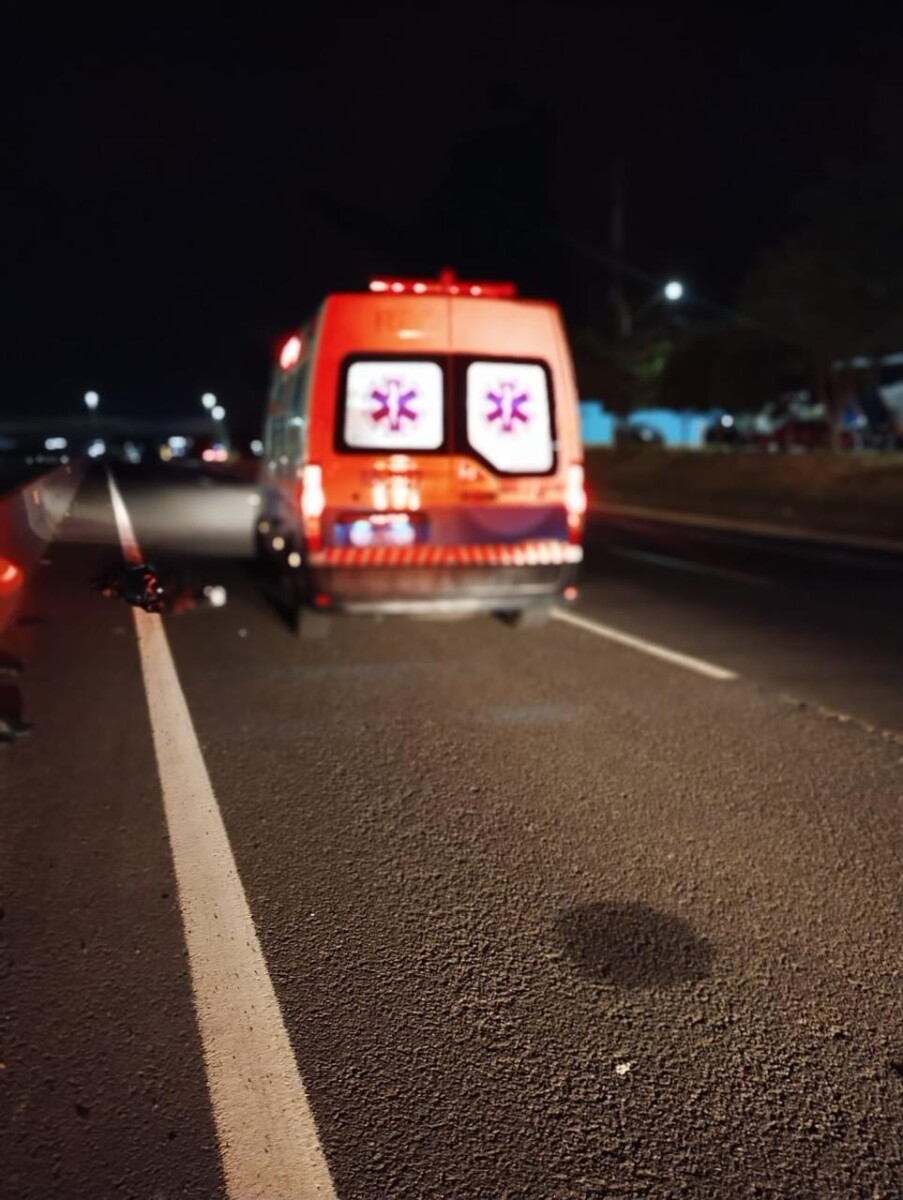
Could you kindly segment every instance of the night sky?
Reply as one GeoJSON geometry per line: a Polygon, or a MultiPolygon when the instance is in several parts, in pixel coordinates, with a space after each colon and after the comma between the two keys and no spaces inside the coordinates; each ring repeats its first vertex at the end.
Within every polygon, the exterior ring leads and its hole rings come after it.
{"type": "MultiPolygon", "coordinates": [[[[627,172],[627,260],[652,280],[680,277],[701,297],[730,306],[749,265],[787,226],[795,194],[831,161],[864,152],[873,83],[899,78],[902,18],[853,27],[821,13],[816,24],[759,6],[743,17],[672,7],[655,17],[624,7],[523,6],[514,11],[459,7],[340,9],[309,24],[306,4],[292,21],[245,6],[241,17],[166,26],[126,8],[115,21],[7,27],[6,85],[12,205],[4,225],[3,273],[8,325],[3,342],[3,414],[69,412],[94,387],[110,411],[171,413],[195,411],[202,391],[214,390],[245,432],[256,427],[274,345],[330,290],[362,287],[374,273],[435,273],[447,263],[470,277],[515,279],[525,293],[558,297],[573,324],[604,310],[606,269],[562,245],[561,235],[607,250],[612,159],[623,154],[627,172]]],[[[637,281],[636,300],[651,290],[637,281]]]]}

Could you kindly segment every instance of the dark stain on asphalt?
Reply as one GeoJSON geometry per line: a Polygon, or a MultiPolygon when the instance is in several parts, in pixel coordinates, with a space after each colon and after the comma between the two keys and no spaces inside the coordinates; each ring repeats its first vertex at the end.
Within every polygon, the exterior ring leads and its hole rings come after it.
{"type": "Polygon", "coordinates": [[[585,979],[623,989],[639,989],[670,986],[700,981],[711,975],[712,949],[708,942],[698,936],[686,919],[657,911],[644,904],[599,901],[577,905],[563,912],[557,920],[557,934],[563,949],[585,979]]]}

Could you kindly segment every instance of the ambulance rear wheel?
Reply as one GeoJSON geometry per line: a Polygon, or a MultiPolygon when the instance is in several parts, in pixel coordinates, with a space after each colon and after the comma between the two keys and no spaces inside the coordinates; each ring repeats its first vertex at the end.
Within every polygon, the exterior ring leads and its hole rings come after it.
{"type": "Polygon", "coordinates": [[[548,622],[550,615],[550,608],[543,606],[532,606],[527,608],[503,612],[498,614],[503,621],[513,628],[521,630],[533,630],[543,628],[548,622]]]}
{"type": "Polygon", "coordinates": [[[328,638],[331,634],[335,618],[329,611],[314,606],[311,582],[302,570],[289,568],[287,576],[294,600],[296,629],[302,641],[320,641],[328,638]]]}
{"type": "Polygon", "coordinates": [[[303,641],[321,641],[329,638],[332,632],[334,621],[332,614],[316,610],[303,604],[299,606],[297,616],[298,635],[303,641]]]}

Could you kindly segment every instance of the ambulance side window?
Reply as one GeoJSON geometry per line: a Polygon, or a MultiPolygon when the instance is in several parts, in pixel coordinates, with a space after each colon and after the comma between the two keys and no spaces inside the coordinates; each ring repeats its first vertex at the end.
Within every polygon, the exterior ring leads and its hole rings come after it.
{"type": "Polygon", "coordinates": [[[287,422],[284,457],[286,471],[290,473],[295,471],[302,462],[306,445],[305,431],[300,417],[291,417],[287,422]]]}
{"type": "Polygon", "coordinates": [[[296,373],[296,382],[293,400],[293,415],[301,416],[306,428],[309,406],[309,386],[311,371],[311,359],[308,357],[296,373]]]}
{"type": "Polygon", "coordinates": [[[295,373],[289,382],[286,410],[289,415],[286,433],[286,452],[291,470],[295,470],[304,460],[307,445],[310,371],[310,359],[307,359],[295,373]]]}
{"type": "Polygon", "coordinates": [[[277,425],[278,417],[275,405],[275,388],[270,396],[264,434],[264,457],[270,471],[274,469],[276,457],[277,425]]]}
{"type": "Polygon", "coordinates": [[[275,390],[274,403],[276,414],[273,419],[272,451],[268,460],[273,464],[272,468],[277,475],[284,476],[290,472],[290,434],[292,417],[291,402],[294,385],[294,376],[286,376],[280,380],[275,390]]]}
{"type": "Polygon", "coordinates": [[[271,470],[278,471],[280,467],[280,460],[284,453],[285,429],[285,418],[279,414],[271,417],[268,424],[267,460],[271,470]]]}

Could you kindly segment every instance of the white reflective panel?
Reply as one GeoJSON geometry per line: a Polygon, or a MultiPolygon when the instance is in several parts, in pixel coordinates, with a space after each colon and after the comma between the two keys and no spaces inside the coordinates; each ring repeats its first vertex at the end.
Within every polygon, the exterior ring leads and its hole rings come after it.
{"type": "Polygon", "coordinates": [[[442,368],[434,361],[364,361],[353,363],[347,374],[345,415],[343,437],[349,447],[378,450],[431,450],[440,447],[444,438],[444,388],[442,368]]]}
{"type": "Polygon", "coordinates": [[[466,403],[468,441],[472,448],[500,472],[515,474],[543,473],[551,470],[554,462],[547,377],[543,368],[537,364],[478,361],[468,365],[466,403]]]}

